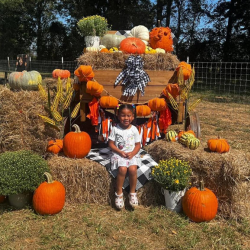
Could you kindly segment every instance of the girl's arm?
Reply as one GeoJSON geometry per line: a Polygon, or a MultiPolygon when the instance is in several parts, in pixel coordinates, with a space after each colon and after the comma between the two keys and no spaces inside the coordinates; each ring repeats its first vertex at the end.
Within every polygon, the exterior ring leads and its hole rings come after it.
{"type": "Polygon", "coordinates": [[[139,151],[141,147],[141,146],[140,142],[136,142],[138,143],[135,143],[135,147],[133,151],[128,153],[127,154],[127,158],[130,159],[136,155],[139,151]]]}
{"type": "Polygon", "coordinates": [[[125,152],[118,149],[115,145],[114,141],[110,140],[109,141],[109,146],[113,152],[114,152],[125,158],[127,158],[127,153],[125,153],[125,152]]]}

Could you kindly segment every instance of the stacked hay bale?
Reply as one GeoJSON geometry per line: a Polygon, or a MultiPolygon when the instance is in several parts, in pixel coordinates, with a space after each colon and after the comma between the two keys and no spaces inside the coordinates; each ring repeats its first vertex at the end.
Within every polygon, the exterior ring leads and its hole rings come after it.
{"type": "Polygon", "coordinates": [[[173,143],[164,141],[158,141],[147,146],[147,151],[154,159],[156,161],[163,159],[167,159],[171,157],[175,157],[182,160],[189,161],[193,171],[192,184],[198,187],[201,180],[203,179],[206,187],[212,190],[218,198],[219,204],[219,214],[226,218],[238,218],[249,217],[250,211],[250,183],[249,179],[250,173],[250,155],[241,151],[233,150],[232,149],[227,153],[221,154],[209,152],[209,151],[205,143],[195,150],[191,150],[177,143],[173,143]]]}

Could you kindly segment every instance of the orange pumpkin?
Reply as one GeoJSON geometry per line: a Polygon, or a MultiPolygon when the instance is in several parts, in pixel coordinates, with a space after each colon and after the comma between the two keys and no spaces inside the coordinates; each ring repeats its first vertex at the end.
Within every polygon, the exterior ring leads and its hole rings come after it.
{"type": "Polygon", "coordinates": [[[192,70],[191,65],[183,61],[184,62],[180,62],[180,63],[176,69],[177,73],[177,76],[179,76],[179,69],[182,68],[182,72],[184,79],[185,80],[189,79],[190,75],[191,77],[192,70]]]}
{"type": "Polygon", "coordinates": [[[163,93],[167,98],[169,97],[168,94],[169,93],[174,97],[172,98],[176,98],[179,94],[180,88],[179,90],[179,86],[176,82],[176,84],[168,84],[164,90],[163,89],[163,93]]]}
{"type": "Polygon", "coordinates": [[[195,187],[193,187],[187,191],[186,192],[182,200],[182,205],[184,213],[193,221],[196,222],[200,222],[209,221],[213,219],[216,215],[218,207],[218,201],[215,195],[210,189],[206,188],[204,188],[204,184],[202,180],[201,182],[200,186],[200,190],[195,187]]]}
{"type": "Polygon", "coordinates": [[[152,111],[161,111],[166,109],[167,107],[167,106],[166,102],[164,98],[153,98],[155,99],[151,99],[148,103],[149,108],[150,107],[152,111]]]}
{"type": "Polygon", "coordinates": [[[124,52],[122,53],[137,54],[144,54],[145,52],[146,46],[144,42],[141,39],[133,37],[129,37],[124,39],[123,39],[120,44],[120,51],[124,52]]]}
{"type": "Polygon", "coordinates": [[[75,128],[75,132],[70,132],[67,134],[65,136],[63,140],[63,151],[66,156],[70,158],[82,158],[86,156],[89,152],[91,148],[91,139],[88,133],[80,131],[80,129],[78,125],[74,124],[73,127],[75,128]]]}
{"type": "Polygon", "coordinates": [[[66,195],[65,189],[62,183],[58,181],[54,181],[53,182],[52,177],[49,173],[46,172],[44,173],[47,179],[47,182],[42,182],[39,186],[35,191],[33,197],[33,206],[35,210],[38,214],[45,215],[51,215],[59,213],[63,208],[65,203],[65,193],[66,195]]]}
{"type": "Polygon", "coordinates": [[[95,81],[88,81],[87,84],[86,89],[86,93],[88,93],[94,96],[100,96],[103,90],[103,85],[102,85],[95,81]]]}
{"type": "Polygon", "coordinates": [[[208,140],[207,145],[208,143],[208,147],[212,152],[225,153],[223,152],[228,152],[230,148],[229,144],[228,144],[227,140],[219,138],[217,139],[212,139],[208,140]]]}
{"type": "Polygon", "coordinates": [[[2,195],[0,195],[0,203],[3,203],[4,202],[6,197],[2,195]]]}
{"type": "Polygon", "coordinates": [[[149,34],[150,38],[149,39],[150,46],[154,49],[159,48],[163,49],[167,52],[172,52],[173,50],[173,40],[171,34],[171,29],[168,27],[155,27],[149,34]]]}
{"type": "Polygon", "coordinates": [[[110,51],[106,48],[104,48],[99,51],[102,53],[110,53],[110,51]]]}
{"type": "Polygon", "coordinates": [[[136,116],[140,117],[141,116],[146,116],[150,115],[151,111],[150,107],[146,105],[140,105],[136,106],[136,116]]]}
{"type": "Polygon", "coordinates": [[[70,71],[66,70],[59,69],[55,69],[52,73],[52,77],[55,78],[61,77],[59,78],[64,79],[70,77],[70,71]]]}
{"type": "Polygon", "coordinates": [[[102,96],[99,101],[101,107],[104,108],[116,108],[119,102],[118,101],[115,97],[109,96],[102,96]]]}
{"type": "Polygon", "coordinates": [[[88,81],[92,80],[94,76],[94,73],[91,66],[88,66],[82,65],[78,67],[74,72],[74,74],[78,77],[79,81],[87,82],[88,81]]]}
{"type": "Polygon", "coordinates": [[[46,151],[51,153],[58,154],[63,148],[63,140],[57,139],[53,140],[50,140],[48,143],[47,149],[46,151]]]}

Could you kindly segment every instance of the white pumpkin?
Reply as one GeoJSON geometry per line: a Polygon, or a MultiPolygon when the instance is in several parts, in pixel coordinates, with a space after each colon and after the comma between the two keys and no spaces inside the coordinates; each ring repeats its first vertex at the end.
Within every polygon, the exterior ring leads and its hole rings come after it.
{"type": "Polygon", "coordinates": [[[100,44],[105,46],[108,50],[109,49],[113,47],[115,47],[119,48],[120,46],[121,41],[126,38],[126,37],[122,35],[107,34],[105,35],[101,38],[101,40],[100,44]]]}
{"type": "Polygon", "coordinates": [[[94,47],[87,47],[85,48],[86,52],[97,52],[100,50],[98,48],[94,47]]]}
{"type": "Polygon", "coordinates": [[[148,42],[149,40],[149,30],[147,29],[148,28],[142,25],[138,25],[140,26],[135,26],[130,32],[131,35],[128,36],[131,36],[136,37],[144,41],[148,42]]]}
{"type": "Polygon", "coordinates": [[[164,49],[158,48],[154,49],[156,50],[156,53],[166,53],[164,49]]]}

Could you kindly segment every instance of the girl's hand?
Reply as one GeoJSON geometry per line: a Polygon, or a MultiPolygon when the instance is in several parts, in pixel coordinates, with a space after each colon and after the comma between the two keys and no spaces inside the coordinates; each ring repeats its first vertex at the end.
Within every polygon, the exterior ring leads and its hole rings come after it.
{"type": "Polygon", "coordinates": [[[128,152],[127,155],[127,157],[129,160],[133,158],[134,155],[133,152],[128,152]]]}
{"type": "Polygon", "coordinates": [[[121,150],[120,155],[121,157],[126,158],[127,158],[127,153],[126,153],[122,151],[121,150]]]}

